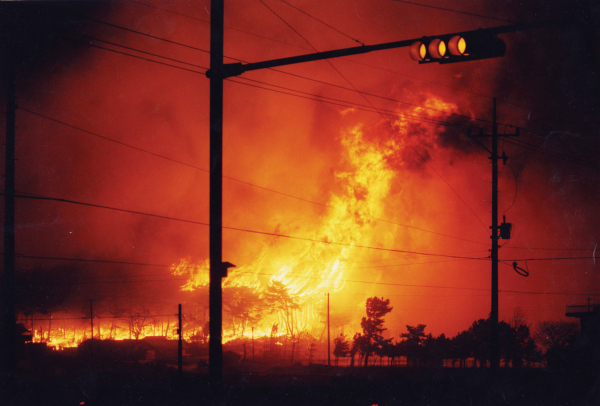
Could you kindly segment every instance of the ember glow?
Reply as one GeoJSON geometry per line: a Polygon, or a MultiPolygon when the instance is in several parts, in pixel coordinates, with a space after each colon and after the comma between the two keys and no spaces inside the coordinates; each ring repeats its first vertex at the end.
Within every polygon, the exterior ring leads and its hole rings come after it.
{"type": "MultiPolygon", "coordinates": [[[[518,306],[532,322],[564,318],[564,306],[600,293],[594,250],[600,238],[597,205],[599,196],[597,122],[597,61],[589,54],[571,49],[577,34],[541,29],[502,35],[508,50],[503,58],[444,65],[416,63],[405,48],[331,60],[309,63],[247,73],[225,82],[224,127],[223,260],[236,264],[223,281],[225,343],[242,337],[307,336],[322,342],[329,293],[332,336],[359,331],[367,297],[385,296],[394,308],[386,320],[387,334],[397,337],[406,325],[427,324],[427,332],[452,336],[490,312],[490,249],[491,171],[485,137],[484,148],[466,134],[491,130],[492,97],[498,98],[499,133],[515,132],[511,126],[524,128],[516,145],[512,139],[500,144],[509,159],[500,169],[500,216],[513,224],[513,234],[500,253],[500,319],[509,319],[518,306]],[[513,259],[531,275],[520,278],[511,267],[513,259]]],[[[17,229],[19,321],[34,332],[33,340],[61,348],[76,346],[91,337],[90,300],[93,306],[94,339],[123,339],[159,336],[176,339],[177,305],[183,304],[185,340],[204,341],[208,313],[208,79],[203,75],[208,64],[210,2],[157,1],[117,2],[94,8],[52,43],[50,54],[30,62],[18,80],[16,192],[95,205],[23,198],[17,199],[17,229]]],[[[278,16],[257,1],[226,1],[225,60],[259,61],[313,52],[354,46],[358,43],[280,2],[266,1],[278,16]],[[301,39],[282,19],[304,35],[301,39]]],[[[502,25],[501,22],[395,2],[305,0],[293,4],[367,45],[502,25]]],[[[487,1],[454,4],[458,8],[513,21],[528,21],[535,13],[520,6],[487,1]]],[[[550,17],[563,9],[537,5],[550,17]]]]}

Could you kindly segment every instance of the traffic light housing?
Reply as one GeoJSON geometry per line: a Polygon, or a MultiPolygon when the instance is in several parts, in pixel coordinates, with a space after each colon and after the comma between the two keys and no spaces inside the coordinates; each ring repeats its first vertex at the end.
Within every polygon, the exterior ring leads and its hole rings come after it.
{"type": "Polygon", "coordinates": [[[412,44],[409,51],[412,59],[418,61],[419,64],[437,62],[441,64],[460,62],[492,58],[504,56],[506,49],[504,41],[492,33],[478,31],[461,34],[456,34],[434,37],[424,37],[423,39],[412,44]]]}

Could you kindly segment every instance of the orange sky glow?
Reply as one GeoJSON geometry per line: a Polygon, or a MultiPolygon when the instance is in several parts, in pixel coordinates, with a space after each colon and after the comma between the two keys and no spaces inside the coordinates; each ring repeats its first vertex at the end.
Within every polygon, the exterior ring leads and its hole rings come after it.
{"type": "MultiPolygon", "coordinates": [[[[500,134],[521,126],[520,145],[500,141],[499,150],[510,158],[499,170],[499,215],[513,224],[513,239],[501,241],[499,319],[509,321],[518,307],[530,323],[564,318],[565,306],[600,298],[600,283],[595,257],[600,227],[597,212],[600,180],[597,168],[566,161],[563,156],[598,164],[597,113],[598,60],[590,50],[569,47],[571,36],[555,27],[501,35],[508,47],[505,57],[457,64],[417,64],[405,48],[245,73],[224,83],[223,259],[237,265],[224,280],[224,287],[247,286],[262,290],[272,281],[282,281],[301,302],[297,325],[322,330],[326,297],[329,292],[333,327],[350,335],[359,330],[368,296],[389,297],[393,310],[386,318],[387,336],[399,337],[406,325],[427,324],[426,334],[453,336],[490,313],[491,164],[487,152],[467,136],[468,128],[491,130],[492,97],[497,97],[500,134]],[[512,270],[513,260],[531,273],[526,279],[512,270]]],[[[209,93],[208,68],[210,1],[145,0],[116,2],[94,9],[89,18],[69,27],[52,46],[52,52],[22,72],[18,80],[16,192],[77,201],[203,223],[209,223],[209,93]]],[[[128,306],[146,306],[155,315],[175,315],[177,303],[207,316],[208,226],[63,202],[17,199],[16,218],[17,269],[28,285],[20,297],[41,318],[83,316],[92,298],[100,315],[116,314],[128,306]],[[52,260],[48,257],[115,261],[119,263],[52,260]]],[[[502,21],[385,0],[289,1],[296,7],[338,29],[347,37],[279,0],[238,0],[225,3],[225,62],[253,62],[359,45],[354,39],[371,44],[508,24],[502,21]]],[[[530,10],[494,1],[428,2],[429,4],[512,21],[529,21],[530,10]]],[[[278,316],[269,314],[256,326],[266,332],[278,316]]],[[[562,12],[559,5],[545,9],[537,20],[562,12]]]]}

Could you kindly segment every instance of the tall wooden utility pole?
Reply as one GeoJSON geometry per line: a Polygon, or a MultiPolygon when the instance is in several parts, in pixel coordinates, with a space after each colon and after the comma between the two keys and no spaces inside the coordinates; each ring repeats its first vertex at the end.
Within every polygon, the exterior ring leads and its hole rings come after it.
{"type": "MultiPolygon", "coordinates": [[[[498,242],[499,238],[510,238],[510,232],[506,235],[502,235],[498,232],[502,229],[498,224],[498,160],[501,158],[504,164],[508,158],[505,154],[498,156],[498,138],[508,136],[519,136],[519,129],[513,134],[505,134],[499,135],[497,129],[497,115],[496,100],[494,97],[493,102],[493,110],[492,135],[483,135],[483,131],[478,135],[473,137],[492,137],[492,150],[490,151],[492,164],[492,224],[490,228],[492,232],[491,238],[492,242],[491,251],[491,293],[490,332],[490,361],[492,371],[498,371],[500,364],[499,321],[498,311],[499,307],[498,302],[499,293],[498,274],[498,242]]],[[[506,226],[510,227],[510,224],[503,223],[502,226],[506,226]]]]}
{"type": "Polygon", "coordinates": [[[492,266],[491,275],[491,313],[490,317],[491,321],[491,350],[490,357],[492,370],[498,370],[500,362],[500,349],[499,338],[498,315],[498,144],[496,104],[496,100],[494,97],[493,102],[492,146],[492,220],[492,226],[490,227],[492,231],[491,240],[492,238],[491,257],[492,266]]]}

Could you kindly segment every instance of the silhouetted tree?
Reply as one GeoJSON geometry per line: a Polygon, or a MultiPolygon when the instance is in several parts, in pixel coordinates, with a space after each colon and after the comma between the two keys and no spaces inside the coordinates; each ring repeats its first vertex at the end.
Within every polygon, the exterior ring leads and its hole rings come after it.
{"type": "Polygon", "coordinates": [[[295,336],[295,332],[294,311],[298,309],[299,305],[297,296],[291,295],[283,282],[279,281],[272,281],[265,293],[265,301],[270,313],[279,313],[284,323],[288,336],[293,337],[295,336]]]}
{"type": "Polygon", "coordinates": [[[149,325],[151,321],[150,314],[150,310],[144,306],[139,305],[135,305],[127,311],[127,318],[129,325],[130,331],[130,335],[134,336],[137,341],[141,335],[147,325],[149,325]]]}
{"type": "Polygon", "coordinates": [[[475,360],[479,362],[479,366],[483,368],[487,367],[487,362],[490,357],[491,324],[489,317],[488,319],[479,319],[472,324],[467,331],[472,340],[472,354],[475,360]]]}
{"type": "Polygon", "coordinates": [[[430,334],[428,334],[423,342],[423,346],[422,353],[424,354],[424,358],[430,366],[443,366],[443,360],[449,356],[450,340],[446,338],[444,334],[442,334],[438,337],[434,337],[430,334]]]}
{"type": "Polygon", "coordinates": [[[355,333],[355,334],[353,338],[352,346],[350,350],[351,362],[350,366],[354,366],[354,358],[359,349],[362,344],[362,341],[364,341],[364,338],[361,333],[355,333]]]}
{"type": "Polygon", "coordinates": [[[501,321],[500,326],[501,353],[505,360],[505,366],[509,367],[509,360],[512,367],[521,367],[523,364],[523,359],[525,355],[530,337],[529,327],[525,324],[521,324],[514,327],[501,321]]]}
{"type": "Polygon", "coordinates": [[[346,340],[346,336],[340,333],[340,336],[334,339],[334,347],[335,365],[338,366],[338,359],[341,357],[347,357],[350,353],[350,343],[346,340]]]}
{"type": "Polygon", "coordinates": [[[400,348],[403,355],[407,357],[407,364],[415,366],[418,364],[418,360],[422,357],[423,342],[425,338],[424,330],[427,325],[420,324],[415,327],[406,324],[406,327],[408,332],[400,334],[400,338],[404,338],[400,344],[400,348]]]}
{"type": "Polygon", "coordinates": [[[473,338],[471,334],[467,331],[462,331],[453,338],[451,340],[449,353],[449,357],[453,359],[458,359],[460,363],[460,367],[464,367],[466,359],[472,356],[474,344],[473,338]]]}
{"type": "Polygon", "coordinates": [[[548,366],[561,368],[567,364],[569,358],[574,355],[571,350],[574,345],[575,341],[579,334],[578,324],[574,322],[556,321],[542,321],[537,324],[534,335],[535,340],[544,351],[544,356],[548,362],[548,366]]]}
{"type": "Polygon", "coordinates": [[[384,321],[383,317],[394,309],[389,306],[390,300],[376,297],[366,299],[366,309],[367,317],[363,317],[361,321],[361,326],[363,330],[363,334],[358,334],[354,340],[364,357],[365,361],[364,365],[368,366],[368,359],[377,349],[382,347],[387,340],[388,343],[392,339],[385,340],[381,334],[387,328],[383,328],[384,321]]]}
{"type": "Polygon", "coordinates": [[[247,286],[231,286],[223,288],[223,307],[231,315],[232,329],[235,335],[238,329],[242,338],[248,324],[254,325],[262,319],[262,313],[266,304],[265,301],[256,290],[247,286]]]}
{"type": "Polygon", "coordinates": [[[566,348],[571,340],[579,334],[579,327],[576,322],[556,321],[541,321],[536,325],[533,337],[538,344],[543,350],[547,351],[552,348],[566,348]]]}

